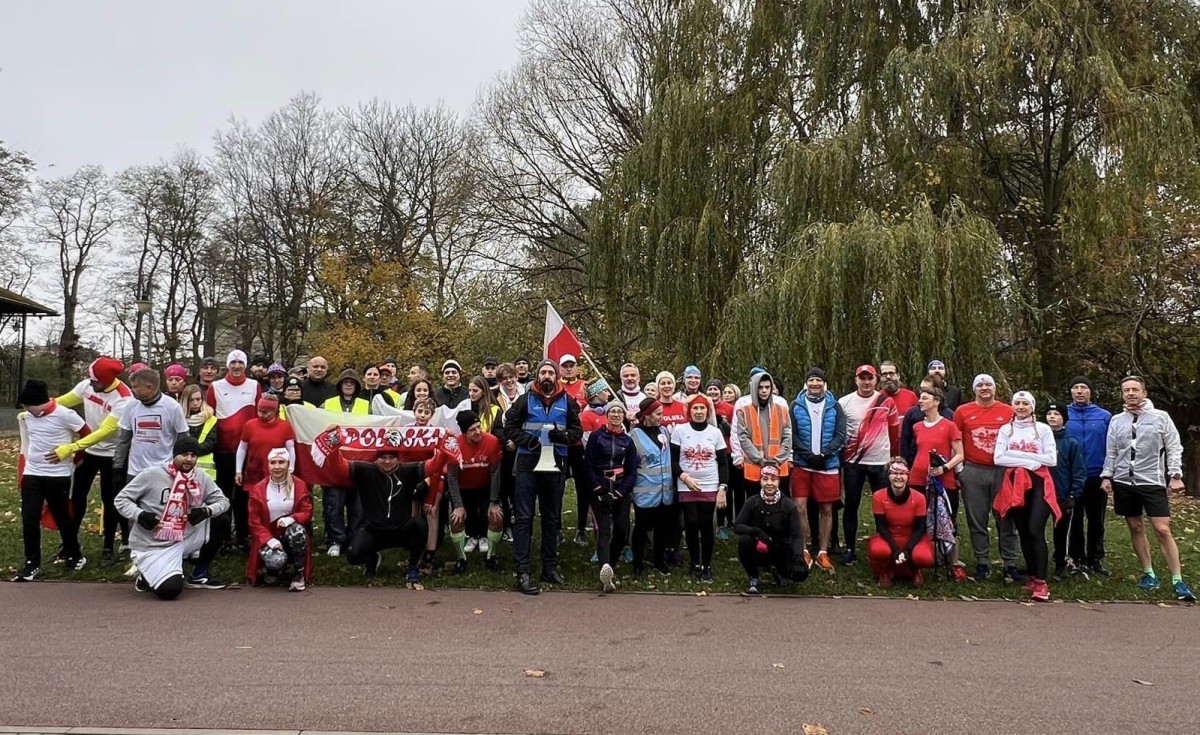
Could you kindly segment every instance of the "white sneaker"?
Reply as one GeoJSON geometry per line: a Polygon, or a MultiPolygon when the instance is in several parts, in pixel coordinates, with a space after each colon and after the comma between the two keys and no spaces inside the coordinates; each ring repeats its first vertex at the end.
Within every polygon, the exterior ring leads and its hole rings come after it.
{"type": "Polygon", "coordinates": [[[464,549],[465,553],[472,553],[476,551],[478,547],[478,543],[476,539],[468,537],[465,542],[464,549]]]}
{"type": "Polygon", "coordinates": [[[339,544],[332,544],[328,547],[327,554],[328,557],[339,557],[341,553],[341,548],[339,544]]]}
{"type": "Polygon", "coordinates": [[[490,550],[490,544],[487,538],[478,538],[478,548],[479,552],[484,554],[488,554],[490,550]]]}
{"type": "Polygon", "coordinates": [[[610,564],[604,564],[601,568],[599,575],[603,588],[603,592],[610,592],[615,591],[616,587],[613,581],[614,572],[610,564]]]}
{"type": "Polygon", "coordinates": [[[289,586],[289,591],[305,591],[306,585],[303,574],[295,574],[289,586]]]}

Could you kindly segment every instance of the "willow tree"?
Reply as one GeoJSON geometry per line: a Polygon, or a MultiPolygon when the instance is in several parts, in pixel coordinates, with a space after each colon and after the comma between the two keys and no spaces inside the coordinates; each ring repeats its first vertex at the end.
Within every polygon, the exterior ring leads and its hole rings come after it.
{"type": "Polygon", "coordinates": [[[910,370],[935,352],[968,370],[997,358],[1026,384],[1060,390],[1063,378],[1077,370],[1086,347],[1079,342],[1098,301],[1120,291],[1121,265],[1137,261],[1147,228],[1140,227],[1147,201],[1164,193],[1194,202],[1198,184],[1194,129],[1200,12],[1193,2],[1120,0],[939,0],[880,4],[877,0],[716,2],[679,2],[681,22],[657,47],[664,61],[649,119],[661,128],[628,157],[604,193],[609,224],[590,242],[605,286],[624,268],[655,268],[647,302],[651,328],[674,331],[663,340],[693,345],[717,334],[712,359],[731,366],[766,358],[764,343],[746,330],[804,335],[798,356],[773,348],[789,365],[809,360],[844,366],[888,346],[864,337],[892,332],[882,326],[891,316],[843,287],[847,272],[883,303],[900,303],[901,292],[915,298],[906,309],[919,332],[941,331],[940,344],[911,344],[910,370]],[[847,241],[846,232],[863,244],[902,241],[926,259],[896,261],[847,241]],[[777,60],[777,71],[746,73],[763,57],[777,60]],[[951,292],[904,290],[925,279],[951,292]],[[775,308],[776,320],[761,320],[763,304],[775,308]],[[977,309],[996,316],[991,323],[975,318],[977,309]],[[944,315],[947,302],[967,310],[944,315]],[[732,152],[733,165],[721,165],[723,152],[732,152]],[[900,272],[880,271],[880,264],[894,263],[900,272]],[[829,308],[815,313],[810,305],[823,300],[829,308]]]}

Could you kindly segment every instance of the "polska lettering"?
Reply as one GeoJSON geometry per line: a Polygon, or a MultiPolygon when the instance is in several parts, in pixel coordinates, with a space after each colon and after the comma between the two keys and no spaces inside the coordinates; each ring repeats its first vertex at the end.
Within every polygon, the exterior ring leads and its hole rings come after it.
{"type": "Polygon", "coordinates": [[[340,429],[340,446],[350,449],[379,450],[383,448],[430,449],[438,447],[447,431],[441,427],[419,426],[405,426],[403,427],[344,427],[340,429]]]}

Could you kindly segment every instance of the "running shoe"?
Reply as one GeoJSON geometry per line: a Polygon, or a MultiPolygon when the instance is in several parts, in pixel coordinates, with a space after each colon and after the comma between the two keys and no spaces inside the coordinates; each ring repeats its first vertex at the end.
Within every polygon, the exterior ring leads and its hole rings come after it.
{"type": "Polygon", "coordinates": [[[577,530],[574,537],[574,543],[580,546],[584,546],[588,545],[586,533],[584,530],[577,530]]]}
{"type": "Polygon", "coordinates": [[[303,572],[296,572],[289,586],[289,591],[295,591],[297,592],[306,590],[306,583],[303,572]]]}
{"type": "Polygon", "coordinates": [[[1177,600],[1188,602],[1196,602],[1196,598],[1194,594],[1187,584],[1181,580],[1174,583],[1173,590],[1177,600]]]}
{"type": "Polygon", "coordinates": [[[829,573],[834,573],[834,566],[829,557],[827,552],[822,551],[818,553],[816,562],[818,567],[829,573]]]}
{"type": "Polygon", "coordinates": [[[599,578],[602,585],[602,591],[606,593],[615,591],[616,588],[613,582],[614,572],[610,564],[603,564],[599,573],[599,578]]]}
{"type": "Polygon", "coordinates": [[[711,566],[702,567],[700,578],[700,582],[704,584],[713,584],[715,580],[714,579],[711,566]]]}
{"type": "Polygon", "coordinates": [[[465,542],[464,549],[464,553],[474,553],[478,548],[478,541],[474,538],[468,537],[465,542]]]}
{"type": "Polygon", "coordinates": [[[1024,584],[1027,578],[1027,576],[1018,571],[1014,564],[1004,567],[1003,578],[1005,583],[1009,583],[1024,584]]]}
{"type": "Polygon", "coordinates": [[[728,532],[724,526],[719,526],[716,531],[715,539],[722,541],[728,540],[729,536],[728,532]]]}
{"type": "Polygon", "coordinates": [[[139,573],[135,580],[135,591],[141,593],[150,592],[152,589],[146,580],[139,573]]]}
{"type": "Polygon", "coordinates": [[[29,582],[34,581],[37,577],[41,575],[41,571],[40,566],[27,561],[22,570],[16,576],[12,578],[12,582],[29,582]]]}
{"type": "Polygon", "coordinates": [[[501,571],[501,565],[497,556],[488,556],[485,561],[485,565],[486,569],[493,572],[497,572],[501,571]]]}
{"type": "Polygon", "coordinates": [[[978,583],[982,583],[987,581],[990,577],[990,568],[988,564],[984,563],[985,564],[977,564],[973,578],[978,583]]]}
{"type": "Polygon", "coordinates": [[[959,583],[966,582],[968,578],[965,567],[960,564],[955,564],[952,569],[952,578],[954,582],[959,583]]]}
{"type": "Polygon", "coordinates": [[[811,569],[813,565],[813,559],[811,554],[809,550],[805,549],[803,552],[803,559],[807,569],[811,569]]]}
{"type": "Polygon", "coordinates": [[[460,558],[455,561],[452,571],[453,575],[460,576],[466,573],[468,568],[468,564],[466,558],[460,558]]]}
{"type": "Polygon", "coordinates": [[[223,589],[227,586],[216,577],[211,575],[207,569],[197,567],[188,578],[186,582],[186,587],[190,589],[203,589],[218,590],[223,589]]]}
{"type": "Polygon", "coordinates": [[[114,550],[111,548],[106,548],[102,550],[102,555],[100,563],[100,568],[107,568],[112,566],[116,560],[116,556],[114,550]]]}
{"type": "Polygon", "coordinates": [[[748,595],[760,595],[760,582],[758,578],[750,578],[746,593],[748,595]]]}
{"type": "Polygon", "coordinates": [[[858,559],[854,549],[847,549],[843,555],[841,563],[845,566],[851,566],[855,564],[858,559]]]}
{"type": "Polygon", "coordinates": [[[479,538],[477,541],[477,547],[479,552],[487,555],[490,551],[490,544],[487,538],[479,538]]]}
{"type": "Polygon", "coordinates": [[[78,572],[85,568],[88,559],[84,556],[80,556],[73,558],[67,558],[64,563],[64,567],[67,572],[78,572]]]}
{"type": "Polygon", "coordinates": [[[1141,589],[1147,591],[1153,591],[1158,590],[1160,586],[1160,582],[1157,576],[1148,573],[1144,573],[1141,578],[1137,586],[1141,589]]]}
{"type": "Polygon", "coordinates": [[[1033,601],[1046,602],[1050,601],[1050,592],[1046,580],[1034,579],[1030,593],[1033,601]]]}
{"type": "Polygon", "coordinates": [[[383,562],[383,555],[377,551],[372,558],[367,561],[364,569],[364,573],[367,578],[374,578],[377,574],[383,562]]]}
{"type": "Polygon", "coordinates": [[[326,553],[328,557],[339,557],[341,553],[341,548],[340,544],[330,544],[326,553]]]}
{"type": "Polygon", "coordinates": [[[598,551],[594,551],[592,556],[591,557],[590,562],[591,564],[595,564],[599,563],[598,555],[598,551]]]}
{"type": "Polygon", "coordinates": [[[630,546],[625,546],[623,550],[621,555],[622,559],[625,563],[632,564],[633,560],[633,554],[632,550],[630,546]]]}

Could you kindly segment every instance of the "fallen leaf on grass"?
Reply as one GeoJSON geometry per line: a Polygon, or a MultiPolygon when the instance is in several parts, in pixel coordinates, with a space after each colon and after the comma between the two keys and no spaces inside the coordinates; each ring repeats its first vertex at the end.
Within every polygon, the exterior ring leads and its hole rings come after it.
{"type": "Polygon", "coordinates": [[[928,661],[927,663],[931,665],[940,666],[944,666],[944,662],[939,660],[936,660],[932,661],[928,661]]]}
{"type": "Polygon", "coordinates": [[[775,662],[776,663],[772,663],[773,668],[782,669],[786,668],[785,667],[784,663],[775,662]]]}
{"type": "Polygon", "coordinates": [[[537,679],[545,678],[547,672],[543,670],[537,669],[525,669],[523,674],[527,677],[532,678],[539,678],[537,679]]]}
{"type": "Polygon", "coordinates": [[[830,735],[828,729],[819,724],[802,724],[802,735],[830,735]]]}
{"type": "Polygon", "coordinates": [[[1151,682],[1145,680],[1137,679],[1133,679],[1132,681],[1137,684],[1144,686],[1148,686],[1151,687],[1156,685],[1151,682]]]}
{"type": "Polygon", "coordinates": [[[873,710],[869,708],[863,707],[858,710],[859,714],[864,715],[870,715],[875,714],[873,710]]]}
{"type": "Polygon", "coordinates": [[[473,610],[473,614],[476,615],[482,615],[484,610],[477,608],[473,610]]]}
{"type": "Polygon", "coordinates": [[[914,601],[919,600],[918,596],[912,594],[908,594],[907,596],[906,594],[906,599],[914,601]]]}
{"type": "Polygon", "coordinates": [[[708,596],[708,595],[707,591],[702,590],[698,592],[695,594],[699,597],[704,597],[708,596]]]}
{"type": "Polygon", "coordinates": [[[1158,601],[1157,606],[1161,608],[1166,608],[1170,607],[1167,603],[1163,602],[1159,602],[1158,601]]]}
{"type": "Polygon", "coordinates": [[[1033,607],[1035,603],[1027,601],[1023,601],[1018,603],[1020,604],[1020,605],[1028,607],[1033,607]]]}

